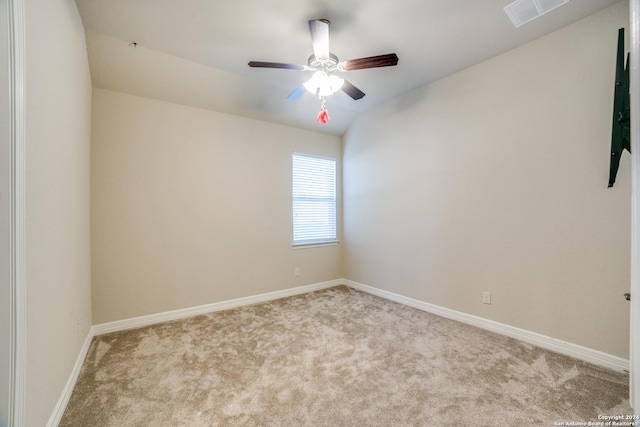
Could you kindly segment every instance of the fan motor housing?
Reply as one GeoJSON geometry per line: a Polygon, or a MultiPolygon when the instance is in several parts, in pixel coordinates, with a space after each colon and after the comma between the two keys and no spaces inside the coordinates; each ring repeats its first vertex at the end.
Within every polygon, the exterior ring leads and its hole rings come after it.
{"type": "Polygon", "coordinates": [[[338,66],[339,60],[337,56],[331,53],[327,59],[318,58],[313,54],[309,57],[308,62],[308,67],[316,71],[324,71],[328,74],[332,73],[336,71],[341,71],[338,66]]]}

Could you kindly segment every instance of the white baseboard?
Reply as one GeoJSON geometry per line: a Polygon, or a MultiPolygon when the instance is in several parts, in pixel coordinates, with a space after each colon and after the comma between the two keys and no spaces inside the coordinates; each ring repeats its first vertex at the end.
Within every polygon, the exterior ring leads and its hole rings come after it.
{"type": "Polygon", "coordinates": [[[68,381],[46,427],[57,427],[63,415],[72,393],[89,349],[93,337],[107,333],[121,331],[177,319],[260,303],[328,288],[343,285],[396,302],[463,323],[478,327],[523,341],[559,353],[603,367],[619,371],[629,372],[629,360],[543,335],[472,315],[460,312],[345,279],[338,279],[324,282],[209,304],[95,325],[90,328],[68,381]]]}
{"type": "Polygon", "coordinates": [[[520,340],[539,347],[563,354],[603,367],[619,371],[629,372],[629,360],[589,348],[533,332],[472,315],[460,312],[394,293],[349,280],[344,279],[343,284],[358,290],[434,314],[520,340]]]}
{"type": "Polygon", "coordinates": [[[277,291],[246,297],[177,310],[170,311],[127,319],[94,325],[93,328],[95,335],[100,335],[149,325],[223,310],[260,303],[328,288],[344,284],[342,279],[333,280],[277,291]]]}
{"type": "Polygon", "coordinates": [[[68,380],[46,426],[49,427],[57,427],[62,419],[65,410],[67,406],[85,360],[94,335],[93,327],[91,327],[88,332],[75,364],[68,380]]]}
{"type": "Polygon", "coordinates": [[[330,281],[323,282],[241,298],[188,308],[171,311],[95,325],[91,327],[88,333],[66,385],[47,423],[47,427],[58,427],[75,386],[93,338],[98,335],[135,328],[162,322],[243,306],[250,305],[337,286],[343,284],[342,278],[330,281]]]}

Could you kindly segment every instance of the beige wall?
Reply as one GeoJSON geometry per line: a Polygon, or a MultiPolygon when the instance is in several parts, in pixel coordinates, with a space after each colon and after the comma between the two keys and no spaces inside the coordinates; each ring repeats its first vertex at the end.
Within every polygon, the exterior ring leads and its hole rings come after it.
{"type": "Polygon", "coordinates": [[[538,40],[408,94],[359,117],[344,139],[344,269],[348,279],[627,358],[629,334],[629,307],[621,295],[629,289],[630,163],[628,153],[624,156],[615,187],[607,190],[615,55],[618,28],[628,25],[627,2],[621,2],[602,12],[538,40]],[[492,292],[492,305],[481,304],[481,291],[492,292]]]}
{"type": "Polygon", "coordinates": [[[26,48],[26,319],[27,348],[26,375],[26,426],[45,426],[70,375],[91,324],[90,252],[90,136],[91,86],[83,28],[75,3],[69,0],[30,0],[25,2],[26,48]],[[83,323],[78,332],[78,318],[83,323]]]}
{"type": "Polygon", "coordinates": [[[94,88],[92,134],[92,246],[93,313],[95,324],[205,304],[341,278],[341,246],[291,250],[291,153],[295,151],[340,158],[342,145],[339,138],[249,119],[94,88]],[[300,267],[300,277],[294,277],[294,267],[300,267]]]}

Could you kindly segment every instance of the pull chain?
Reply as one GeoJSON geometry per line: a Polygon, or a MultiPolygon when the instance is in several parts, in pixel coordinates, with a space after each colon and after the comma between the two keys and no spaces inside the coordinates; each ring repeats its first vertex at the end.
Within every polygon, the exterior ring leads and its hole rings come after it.
{"type": "Polygon", "coordinates": [[[330,119],[329,114],[328,116],[328,111],[326,108],[326,102],[324,98],[322,96],[321,101],[320,111],[317,116],[316,121],[323,124],[327,124],[330,119]]]}

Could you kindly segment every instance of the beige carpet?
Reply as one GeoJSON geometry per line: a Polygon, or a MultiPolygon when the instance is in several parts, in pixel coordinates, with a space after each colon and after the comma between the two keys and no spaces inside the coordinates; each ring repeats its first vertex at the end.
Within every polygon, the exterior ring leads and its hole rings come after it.
{"type": "Polygon", "coordinates": [[[520,426],[597,421],[599,415],[632,414],[628,401],[628,376],[593,366],[527,344],[340,286],[291,298],[95,337],[60,426],[353,426],[520,426]]]}

